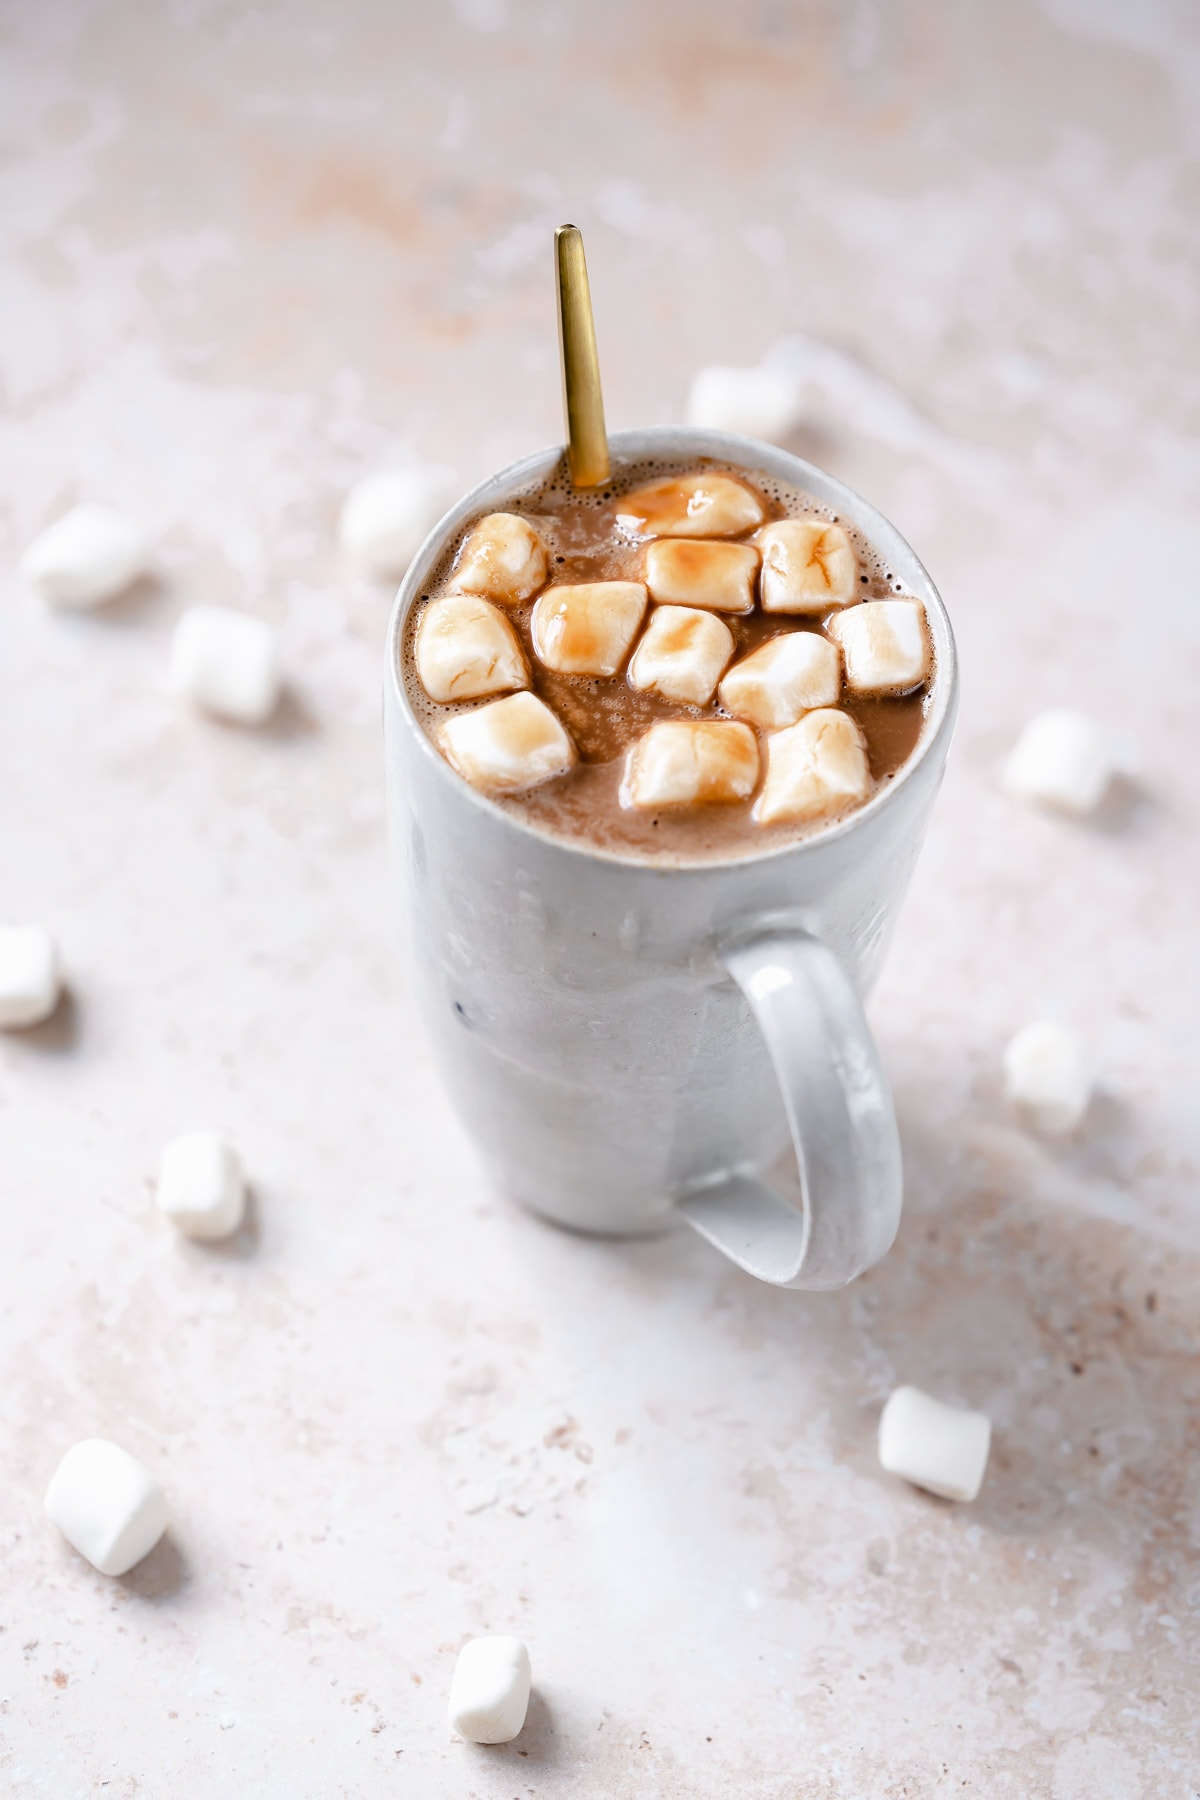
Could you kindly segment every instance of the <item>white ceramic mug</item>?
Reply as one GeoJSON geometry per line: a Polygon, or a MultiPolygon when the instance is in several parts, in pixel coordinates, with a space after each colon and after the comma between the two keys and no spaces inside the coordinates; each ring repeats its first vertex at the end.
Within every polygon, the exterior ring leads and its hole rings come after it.
{"type": "Polygon", "coordinates": [[[470,788],[439,756],[409,707],[398,663],[405,618],[450,541],[477,515],[501,508],[550,474],[562,452],[553,448],[508,467],[465,496],[439,523],[414,560],[397,597],[388,637],[384,714],[390,826],[418,1002],[453,1103],[501,1189],[535,1211],[567,1226],[599,1234],[649,1231],[681,1216],[746,1271],[778,1286],[841,1287],[887,1252],[899,1223],[903,1171],[890,1094],[862,1009],[920,847],[946,759],[958,696],[951,624],[925,570],[892,525],[837,481],[787,452],[722,432],[660,427],[611,436],[614,465],[647,457],[710,458],[780,478],[823,501],[860,529],[904,588],[925,603],[937,656],[931,706],[917,747],[899,773],[859,810],[815,836],[785,847],[693,867],[657,865],[550,836],[470,788]],[[791,1145],[795,1174],[783,1185],[764,1178],[791,1145]]]}

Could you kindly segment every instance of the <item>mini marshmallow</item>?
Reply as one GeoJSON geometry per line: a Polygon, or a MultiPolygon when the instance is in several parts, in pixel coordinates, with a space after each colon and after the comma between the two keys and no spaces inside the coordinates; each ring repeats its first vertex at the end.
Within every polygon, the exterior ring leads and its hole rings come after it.
{"type": "Polygon", "coordinates": [[[169,685],[206,712],[232,723],[256,725],[266,722],[278,704],[282,688],[276,634],[266,623],[248,614],[225,607],[202,605],[190,608],[180,617],[174,633],[168,675],[169,685]]]}
{"type": "Polygon", "coordinates": [[[1014,795],[1081,816],[1092,812],[1103,798],[1119,767],[1115,735],[1083,714],[1065,709],[1053,709],[1034,716],[1023,730],[1007,760],[1003,774],[1004,786],[1014,795]]]}
{"type": "Polygon", "coordinates": [[[482,697],[528,687],[529,677],[525,656],[510,620],[488,601],[474,595],[453,595],[432,601],[422,615],[416,633],[414,656],[419,679],[430,698],[442,703],[482,697]]]}
{"type": "Polygon", "coordinates": [[[555,714],[530,692],[514,695],[449,719],[441,728],[438,739],[449,763],[468,783],[488,794],[516,794],[566,773],[577,761],[574,746],[555,714]]]}
{"type": "Polygon", "coordinates": [[[162,1153],[155,1204],[182,1234],[197,1241],[213,1242],[228,1238],[239,1229],[245,1213],[246,1189],[239,1158],[233,1148],[214,1132],[200,1129],[172,1140],[162,1153]]]}
{"type": "Polygon", "coordinates": [[[762,555],[761,595],[763,611],[818,616],[855,602],[858,596],[858,562],[845,530],[840,525],[819,518],[784,519],[765,526],[756,538],[762,555]]]}
{"type": "Polygon", "coordinates": [[[531,1668],[528,1650],[521,1641],[511,1636],[495,1635],[469,1640],[459,1652],[451,1684],[448,1710],[451,1727],[469,1741],[481,1744],[498,1744],[513,1741],[525,1723],[531,1688],[531,1668]]]}
{"type": "Polygon", "coordinates": [[[645,559],[646,583],[655,602],[700,607],[730,613],[747,613],[753,610],[760,554],[756,546],[682,538],[664,538],[649,545],[645,559]]]}
{"type": "Polygon", "coordinates": [[[0,1029],[24,1028],[41,1023],[52,1015],[58,1005],[61,989],[59,957],[54,939],[43,926],[0,926],[0,1029]]]}
{"type": "Polygon", "coordinates": [[[652,726],[630,751],[621,796],[623,805],[645,809],[669,806],[734,803],[750,798],[758,779],[759,755],[755,733],[746,725],[722,721],[661,721],[652,726]]]}
{"type": "Polygon", "coordinates": [[[871,780],[864,738],[853,717],[837,709],[822,708],[805,714],[797,724],[771,735],[767,741],[767,774],[754,814],[758,823],[801,822],[827,816],[865,799],[870,791],[871,780]]]}
{"type": "Polygon", "coordinates": [[[144,532],[123,514],[106,505],[89,503],[74,507],[32,541],[21,560],[21,572],[34,589],[52,603],[64,607],[85,608],[99,605],[122,592],[147,571],[148,547],[144,532]]]}
{"type": "Polygon", "coordinates": [[[545,666],[562,674],[603,677],[614,677],[623,666],[647,607],[647,589],[641,582],[604,581],[583,584],[550,586],[538,599],[532,613],[532,634],[536,654],[545,666]]]}
{"type": "Polygon", "coordinates": [[[775,637],[731,667],[719,685],[718,697],[722,706],[737,717],[774,731],[795,724],[806,711],[835,705],[842,689],[839,651],[828,639],[814,631],[791,631],[775,637]]]}
{"type": "Polygon", "coordinates": [[[420,468],[384,468],[367,475],[356,484],[343,504],[338,523],[338,537],[343,550],[367,573],[380,578],[397,578],[402,575],[441,512],[441,483],[420,468]]]}
{"type": "Polygon", "coordinates": [[[520,515],[501,512],[485,516],[472,527],[459,552],[450,579],[450,591],[477,594],[502,605],[517,606],[531,598],[547,581],[548,559],[545,545],[533,526],[520,515]]]}
{"type": "Polygon", "coordinates": [[[73,1547],[102,1574],[122,1576],[149,1553],[168,1525],[165,1498],[157,1482],[135,1458],[110,1440],[88,1438],[76,1444],[62,1460],[45,1494],[44,1511],[73,1547]]]}
{"type": "Polygon", "coordinates": [[[911,1386],[900,1386],[890,1395],[883,1409],[879,1424],[878,1451],[881,1467],[936,1495],[961,1502],[972,1502],[980,1491],[989,1454],[991,1434],[990,1420],[981,1412],[946,1404],[911,1386]]]}
{"type": "Polygon", "coordinates": [[[1005,1085],[1008,1101],[1023,1112],[1037,1129],[1049,1135],[1067,1135],[1080,1124],[1088,1107],[1093,1086],[1090,1062],[1083,1040],[1072,1029],[1051,1021],[1040,1021],[1023,1028],[1009,1041],[1004,1054],[1005,1085]]]}
{"type": "Polygon", "coordinates": [[[666,699],[685,704],[704,705],[710,698],[736,646],[728,626],[711,612],[676,606],[663,606],[654,608],[650,621],[630,663],[628,678],[630,686],[639,691],[654,690],[666,699]]]}
{"type": "Polygon", "coordinates": [[[616,517],[620,525],[640,536],[735,537],[761,524],[766,512],[760,499],[749,489],[731,477],[719,474],[695,473],[651,483],[624,496],[616,502],[616,517]]]}
{"type": "Polygon", "coordinates": [[[693,426],[737,433],[772,443],[781,443],[795,431],[803,412],[800,386],[793,377],[773,368],[716,366],[701,369],[692,381],[687,408],[687,422],[693,426]]]}
{"type": "Polygon", "coordinates": [[[931,654],[923,607],[913,598],[864,602],[830,620],[827,629],[843,650],[847,685],[852,691],[864,694],[897,694],[919,685],[930,673],[931,654]]]}

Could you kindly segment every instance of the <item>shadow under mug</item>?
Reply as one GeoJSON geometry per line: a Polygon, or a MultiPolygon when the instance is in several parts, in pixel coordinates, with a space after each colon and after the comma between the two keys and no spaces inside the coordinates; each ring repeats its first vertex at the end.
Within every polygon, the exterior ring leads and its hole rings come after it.
{"type": "Polygon", "coordinates": [[[478,514],[500,509],[552,473],[562,454],[557,447],[524,459],[480,484],[443,517],[414,559],[397,597],[387,639],[384,712],[389,824],[415,994],[452,1102],[502,1191],[539,1214],[587,1233],[624,1234],[656,1230],[681,1217],[751,1275],[780,1286],[833,1289],[848,1282],[887,1252],[899,1227],[902,1163],[890,1092],[862,1010],[919,851],[946,759],[958,697],[951,623],[927,573],[895,528],[837,480],[785,451],[727,433],[674,427],[615,433],[610,439],[614,465],[656,458],[714,460],[791,483],[861,530],[903,589],[924,602],[937,658],[931,703],[917,747],[901,770],[856,812],[809,839],[731,860],[667,867],[550,836],[471,788],[442,760],[409,707],[399,663],[405,620],[451,540],[478,514]]]}

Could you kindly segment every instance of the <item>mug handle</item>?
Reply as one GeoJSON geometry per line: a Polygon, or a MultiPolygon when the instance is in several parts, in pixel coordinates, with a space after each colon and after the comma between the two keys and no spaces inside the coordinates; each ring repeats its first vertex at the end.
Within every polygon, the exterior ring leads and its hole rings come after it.
{"type": "Polygon", "coordinates": [[[888,1084],[858,997],[838,958],[822,941],[802,931],[774,929],[722,950],[722,959],[757,1018],[780,1086],[797,1164],[800,1203],[794,1204],[752,1172],[738,1169],[705,1179],[675,1198],[675,1206],[692,1227],[746,1272],[777,1287],[831,1290],[845,1285],[886,1254],[898,1230],[902,1195],[902,1168],[899,1138],[888,1084]]]}

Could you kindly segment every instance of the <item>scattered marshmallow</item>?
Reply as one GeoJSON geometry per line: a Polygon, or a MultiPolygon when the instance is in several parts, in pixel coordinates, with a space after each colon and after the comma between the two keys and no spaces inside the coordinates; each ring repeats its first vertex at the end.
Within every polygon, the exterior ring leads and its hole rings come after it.
{"type": "Polygon", "coordinates": [[[429,697],[442,703],[482,697],[528,687],[529,675],[524,653],[510,620],[488,601],[474,595],[453,595],[432,601],[424,611],[417,628],[414,654],[418,676],[429,697]]]}
{"type": "Polygon", "coordinates": [[[396,468],[379,469],[360,480],[347,496],[339,516],[338,533],[342,549],[368,574],[381,578],[400,578],[441,513],[442,485],[421,468],[396,468]]]}
{"type": "Polygon", "coordinates": [[[760,532],[757,539],[762,555],[761,599],[764,611],[820,616],[834,609],[852,604],[858,597],[858,562],[846,532],[839,524],[812,517],[774,521],[760,532]]]}
{"type": "Polygon", "coordinates": [[[190,608],[179,619],[173,638],[168,679],[172,688],[190,698],[200,708],[227,721],[250,725],[263,724],[275,710],[281,694],[282,682],[275,632],[268,624],[248,614],[224,607],[203,605],[190,608]]]}
{"type": "Polygon", "coordinates": [[[822,708],[805,714],[797,724],[771,735],[767,741],[767,774],[754,814],[758,823],[801,822],[827,816],[865,799],[870,792],[871,780],[864,738],[854,718],[838,709],[822,708]]]}
{"type": "Polygon", "coordinates": [[[1025,1114],[1037,1129],[1049,1135],[1067,1135],[1080,1124],[1089,1105],[1093,1083],[1090,1061],[1083,1040],[1072,1029],[1051,1021],[1040,1021],[1023,1028],[1009,1041],[1004,1054],[1005,1086],[1008,1100],[1025,1114]]]}
{"type": "Polygon", "coordinates": [[[21,571],[31,586],[47,600],[62,607],[85,608],[99,605],[122,592],[147,571],[149,556],[147,540],[141,529],[116,509],[98,503],[84,503],[71,509],[30,543],[21,560],[21,571]]]}
{"type": "Polygon", "coordinates": [[[162,1155],[156,1194],[157,1207],[183,1235],[200,1242],[215,1242],[229,1237],[239,1229],[245,1213],[246,1187],[239,1159],[232,1147],[213,1131],[201,1130],[187,1133],[169,1142],[162,1155]]]}
{"type": "Polygon", "coordinates": [[[543,541],[528,520],[516,514],[500,512],[482,517],[469,532],[458,554],[450,579],[451,592],[478,594],[502,605],[517,606],[530,599],[546,582],[549,558],[543,541]]]}
{"type": "Polygon", "coordinates": [[[881,1467],[936,1495],[961,1502],[972,1502],[980,1492],[989,1454],[992,1424],[984,1413],[944,1403],[911,1386],[900,1386],[890,1395],[883,1409],[879,1426],[878,1451],[881,1467]]]}
{"type": "Polygon", "coordinates": [[[722,721],[662,721],[652,725],[630,752],[621,796],[623,805],[640,808],[739,802],[750,797],[758,780],[759,756],[756,734],[746,725],[722,721]]]}
{"type": "Polygon", "coordinates": [[[914,688],[928,677],[931,665],[931,653],[923,606],[914,599],[869,601],[853,607],[830,620],[827,629],[843,650],[847,685],[854,692],[864,694],[895,694],[914,688]]]}
{"type": "Polygon", "coordinates": [[[0,926],[0,1029],[24,1028],[41,1023],[52,1015],[58,1004],[61,991],[60,964],[55,940],[43,926],[0,926]]]}
{"type": "Polygon", "coordinates": [[[495,1635],[469,1640],[459,1652],[451,1684],[448,1710],[451,1727],[469,1741],[481,1744],[498,1744],[513,1741],[525,1723],[531,1688],[531,1668],[528,1650],[521,1641],[511,1636],[495,1635]]]}
{"type": "Polygon", "coordinates": [[[1027,723],[1007,760],[1003,773],[1004,787],[1017,796],[1081,816],[1092,812],[1103,798],[1118,771],[1119,757],[1115,736],[1091,718],[1067,709],[1052,709],[1037,715],[1027,723]]]}
{"type": "Polygon", "coordinates": [[[532,635],[536,653],[544,666],[563,674],[604,677],[614,677],[623,666],[647,607],[647,590],[643,583],[613,580],[571,585],[555,585],[543,592],[532,612],[532,635]]]}
{"type": "Polygon", "coordinates": [[[566,773],[577,761],[574,745],[554,713],[530,692],[519,693],[449,719],[440,729],[439,740],[448,761],[467,782],[484,792],[494,794],[517,794],[566,773]]]}
{"type": "Polygon", "coordinates": [[[133,1456],[109,1440],[88,1438],[76,1444],[62,1460],[47,1490],[43,1509],[73,1547],[102,1574],[121,1576],[145,1557],[161,1537],[167,1525],[166,1500],[157,1482],[133,1456]]]}
{"type": "Polygon", "coordinates": [[[722,474],[694,473],[649,484],[620,498],[616,504],[616,519],[626,529],[640,536],[735,537],[762,523],[766,513],[760,498],[739,481],[722,474]]]}
{"type": "Polygon", "coordinates": [[[806,711],[836,705],[842,687],[839,651],[828,639],[814,631],[789,631],[771,639],[730,668],[719,685],[718,697],[722,706],[737,717],[772,731],[795,724],[806,711]]]}
{"type": "Polygon", "coordinates": [[[718,611],[741,614],[753,611],[760,554],[756,546],[685,538],[665,538],[649,544],[645,559],[646,582],[653,600],[660,603],[691,605],[718,611]]]}
{"type": "Polygon", "coordinates": [[[800,385],[792,376],[776,368],[713,366],[700,370],[692,382],[687,409],[687,421],[691,426],[732,432],[779,444],[793,434],[802,416],[802,395],[800,385]]]}
{"type": "Polygon", "coordinates": [[[629,666],[628,681],[635,690],[654,690],[663,697],[679,703],[701,705],[707,703],[734,651],[735,641],[727,625],[711,612],[671,605],[656,607],[629,666]]]}

